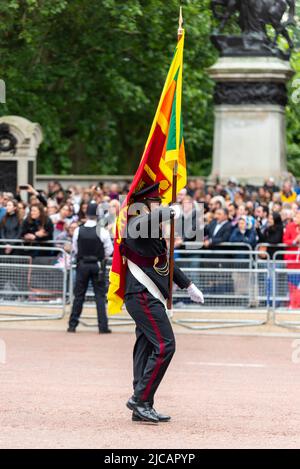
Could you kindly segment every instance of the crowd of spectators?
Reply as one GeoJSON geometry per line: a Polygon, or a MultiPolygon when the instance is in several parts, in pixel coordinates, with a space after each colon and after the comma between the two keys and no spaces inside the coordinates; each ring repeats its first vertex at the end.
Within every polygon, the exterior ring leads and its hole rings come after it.
{"type": "MultiPolygon", "coordinates": [[[[195,241],[196,220],[195,215],[199,206],[203,207],[204,219],[204,248],[214,248],[223,243],[239,243],[247,244],[254,248],[259,244],[264,243],[272,245],[265,248],[272,256],[282,242],[294,249],[300,246],[300,188],[293,176],[289,176],[279,188],[271,177],[260,187],[242,185],[232,177],[227,184],[208,184],[201,178],[190,180],[186,188],[180,191],[177,201],[182,207],[182,217],[186,225],[191,227],[191,233],[184,229],[184,236],[176,238],[176,248],[184,247],[185,243],[195,241]]],[[[87,206],[90,200],[95,200],[99,206],[100,218],[113,238],[115,233],[115,223],[120,207],[120,197],[127,194],[128,189],[127,185],[101,183],[95,186],[86,187],[70,186],[64,189],[59,181],[51,181],[46,191],[39,191],[29,185],[20,189],[15,193],[0,192],[0,239],[11,240],[23,240],[25,244],[42,244],[46,241],[58,242],[72,241],[72,236],[77,226],[85,223],[87,206]],[[28,197],[24,197],[25,191],[28,197]]],[[[13,249],[13,245],[5,247],[8,255],[13,249]]]]}
{"type": "Polygon", "coordinates": [[[0,240],[12,240],[11,245],[7,244],[5,254],[13,253],[14,241],[22,240],[25,245],[44,246],[46,241],[52,245],[71,240],[75,229],[86,222],[86,212],[89,201],[94,200],[99,204],[99,213],[112,238],[114,237],[115,221],[119,211],[120,205],[119,199],[122,193],[126,194],[128,188],[120,189],[117,184],[93,186],[87,188],[71,186],[66,189],[57,181],[53,181],[48,184],[47,191],[37,190],[30,185],[19,188],[16,193],[0,192],[0,240]]]}
{"type": "MultiPolygon", "coordinates": [[[[260,187],[240,185],[236,179],[231,178],[226,185],[218,183],[214,185],[206,184],[203,179],[190,180],[187,187],[181,191],[178,197],[178,202],[182,203],[184,216],[189,212],[190,217],[195,214],[195,209],[185,209],[185,204],[191,208],[191,204],[201,204],[204,208],[204,247],[210,249],[217,249],[220,244],[227,243],[247,244],[254,249],[259,245],[259,250],[268,252],[272,258],[276,250],[282,250],[284,244],[294,250],[300,247],[300,186],[291,174],[280,186],[276,185],[274,180],[270,178],[260,187]],[[263,243],[270,246],[261,246],[263,243]]],[[[182,241],[193,241],[193,238],[186,237],[182,241]]]]}
{"type": "MultiPolygon", "coordinates": [[[[178,193],[177,201],[182,207],[182,222],[188,228],[176,237],[175,247],[183,249],[195,241],[198,227],[198,219],[196,215],[201,207],[204,221],[204,235],[202,249],[216,250],[225,243],[240,245],[245,244],[262,252],[261,257],[266,250],[272,258],[275,252],[284,248],[283,243],[287,252],[284,257],[288,268],[300,270],[300,186],[291,174],[278,186],[271,177],[260,187],[240,184],[234,177],[225,184],[218,183],[212,184],[200,178],[189,180],[187,186],[178,193]]],[[[1,254],[13,254],[17,243],[12,240],[20,240],[24,246],[63,246],[71,260],[71,243],[75,229],[86,222],[86,213],[88,204],[92,199],[98,203],[100,221],[109,231],[113,239],[115,234],[115,222],[120,210],[121,198],[128,193],[128,184],[102,183],[88,187],[75,186],[63,187],[59,181],[50,181],[46,191],[37,190],[31,186],[22,186],[14,193],[0,192],[0,236],[1,254]]],[[[296,286],[300,285],[300,275],[294,275],[292,284],[296,286]]],[[[47,251],[34,250],[36,256],[47,255],[47,251]]]]}

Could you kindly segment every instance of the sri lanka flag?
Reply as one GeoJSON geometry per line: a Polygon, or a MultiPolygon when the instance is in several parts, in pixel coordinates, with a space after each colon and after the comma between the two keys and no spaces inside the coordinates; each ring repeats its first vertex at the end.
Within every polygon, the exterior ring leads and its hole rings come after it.
{"type": "Polygon", "coordinates": [[[146,186],[160,182],[160,193],[164,198],[164,203],[169,204],[172,199],[173,168],[177,162],[177,188],[178,192],[186,186],[187,179],[181,108],[182,98],[183,57],[184,43],[184,31],[177,45],[156,113],[141,161],[127,196],[123,204],[117,221],[113,260],[110,275],[110,282],[108,294],[108,314],[118,314],[121,310],[124,298],[125,286],[126,265],[123,261],[119,248],[126,225],[128,205],[132,194],[146,186]]]}

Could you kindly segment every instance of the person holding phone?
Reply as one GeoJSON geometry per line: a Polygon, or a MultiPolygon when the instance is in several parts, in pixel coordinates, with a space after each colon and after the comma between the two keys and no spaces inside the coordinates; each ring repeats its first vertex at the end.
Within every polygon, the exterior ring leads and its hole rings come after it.
{"type": "MultiPolygon", "coordinates": [[[[23,222],[21,232],[21,237],[26,241],[31,244],[38,245],[42,245],[43,242],[52,240],[54,228],[51,219],[46,215],[44,207],[42,204],[31,206],[29,214],[23,222]]],[[[35,253],[35,255],[39,255],[39,253],[35,253]]]]}
{"type": "Polygon", "coordinates": [[[45,207],[47,207],[47,200],[45,196],[43,195],[43,191],[39,191],[35,189],[32,185],[28,184],[24,185],[20,185],[17,190],[17,192],[16,199],[20,201],[21,201],[20,191],[25,191],[28,193],[30,201],[31,202],[33,197],[36,197],[37,201],[43,205],[45,207]]]}

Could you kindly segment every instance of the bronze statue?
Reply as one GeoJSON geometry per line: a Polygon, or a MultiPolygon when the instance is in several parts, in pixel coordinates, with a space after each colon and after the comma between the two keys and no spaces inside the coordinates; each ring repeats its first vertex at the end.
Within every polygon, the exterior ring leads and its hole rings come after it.
{"type": "Polygon", "coordinates": [[[227,36],[228,40],[226,42],[225,36],[218,36],[224,29],[230,19],[234,14],[238,13],[239,17],[238,22],[242,32],[242,38],[243,40],[241,53],[250,52],[254,53],[259,51],[263,54],[281,55],[277,46],[279,35],[283,36],[287,41],[289,46],[289,50],[285,58],[289,55],[294,45],[288,30],[288,26],[295,24],[295,0],[212,0],[212,10],[215,17],[221,22],[218,31],[213,37],[215,43],[222,52],[229,53],[233,53],[235,48],[237,53],[239,48],[241,49],[241,41],[239,41],[235,35],[236,42],[229,40],[231,36],[227,36]],[[274,28],[275,36],[273,40],[268,36],[267,25],[271,25],[274,28]],[[287,21],[283,21],[284,16],[287,12],[288,16],[287,21]]]}

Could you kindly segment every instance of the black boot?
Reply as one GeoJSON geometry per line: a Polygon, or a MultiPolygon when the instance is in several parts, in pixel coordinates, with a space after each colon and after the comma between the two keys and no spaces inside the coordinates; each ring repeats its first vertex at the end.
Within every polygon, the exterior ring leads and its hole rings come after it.
{"type": "Polygon", "coordinates": [[[149,402],[138,401],[134,398],[130,398],[127,403],[127,407],[140,417],[141,420],[144,421],[148,422],[157,423],[159,422],[158,416],[157,416],[149,402]]]}
{"type": "MultiPolygon", "coordinates": [[[[170,418],[172,417],[165,415],[159,413],[153,408],[154,413],[156,414],[159,420],[159,422],[168,422],[172,419],[170,418]]],[[[132,417],[132,421],[136,422],[140,422],[144,420],[143,419],[139,417],[139,415],[135,412],[133,412],[132,417]]]]}

